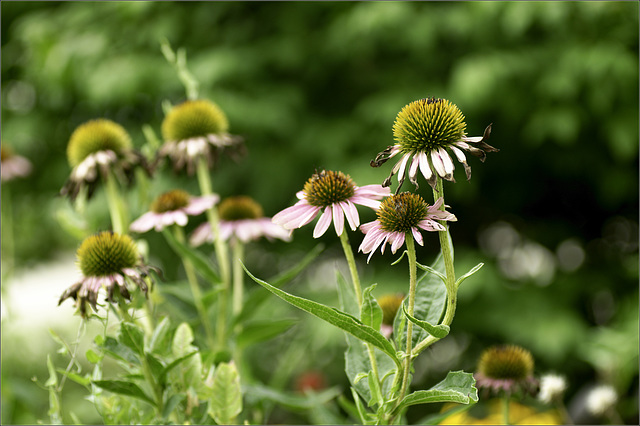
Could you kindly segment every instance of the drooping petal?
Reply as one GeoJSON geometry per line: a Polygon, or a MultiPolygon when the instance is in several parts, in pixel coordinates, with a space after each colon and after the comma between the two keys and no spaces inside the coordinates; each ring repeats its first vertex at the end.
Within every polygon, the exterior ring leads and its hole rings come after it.
{"type": "Polygon", "coordinates": [[[398,181],[401,182],[404,180],[404,176],[407,163],[411,155],[411,153],[406,153],[402,158],[400,162],[399,163],[400,165],[398,171],[398,181]]]}
{"type": "Polygon", "coordinates": [[[444,178],[447,174],[442,160],[439,155],[437,151],[433,150],[432,152],[431,150],[431,157],[432,163],[438,175],[444,178]]]}
{"type": "Polygon", "coordinates": [[[466,156],[464,154],[462,150],[453,145],[449,147],[456,156],[459,162],[463,164],[464,167],[467,180],[470,180],[471,176],[471,169],[466,160],[466,156]]]}
{"type": "Polygon", "coordinates": [[[446,229],[444,226],[430,219],[424,219],[418,223],[418,227],[425,230],[433,232],[436,231],[445,231],[446,229]]]}
{"type": "Polygon", "coordinates": [[[199,246],[206,242],[211,236],[211,226],[208,222],[204,222],[195,229],[191,236],[189,240],[190,244],[195,247],[199,246]]]}
{"type": "Polygon", "coordinates": [[[331,207],[332,207],[333,219],[335,229],[338,236],[342,234],[344,230],[344,213],[341,207],[337,203],[333,203],[331,207]]]}
{"type": "Polygon", "coordinates": [[[324,211],[317,223],[314,229],[313,236],[314,238],[318,238],[324,234],[328,228],[331,222],[332,215],[332,211],[331,206],[327,206],[324,211]]]}
{"type": "Polygon", "coordinates": [[[356,230],[360,223],[358,214],[357,210],[355,206],[351,201],[347,200],[347,201],[339,203],[341,208],[342,208],[346,217],[350,227],[352,230],[356,230]]]}
{"type": "Polygon", "coordinates": [[[415,241],[421,246],[423,246],[423,238],[421,234],[416,227],[411,227],[411,231],[415,241]]]}
{"type": "Polygon", "coordinates": [[[451,158],[448,153],[444,148],[440,147],[438,151],[440,157],[443,163],[448,180],[453,180],[453,177],[454,165],[451,158]]]}
{"type": "Polygon", "coordinates": [[[420,152],[416,155],[419,157],[419,166],[421,171],[423,175],[430,185],[430,186],[435,187],[436,179],[434,175],[428,160],[427,154],[424,152],[420,152]]]}
{"type": "Polygon", "coordinates": [[[401,247],[405,240],[405,234],[401,232],[394,232],[390,238],[391,242],[392,242],[391,251],[395,254],[397,250],[401,247]]]}
{"type": "Polygon", "coordinates": [[[417,179],[416,179],[418,167],[420,162],[420,158],[418,154],[417,154],[413,157],[409,170],[409,179],[411,183],[418,187],[417,179]]]}

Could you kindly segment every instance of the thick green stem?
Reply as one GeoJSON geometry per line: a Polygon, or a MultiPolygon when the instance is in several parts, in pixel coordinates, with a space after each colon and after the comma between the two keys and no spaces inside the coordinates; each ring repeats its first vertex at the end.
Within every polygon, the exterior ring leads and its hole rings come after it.
{"type": "Polygon", "coordinates": [[[105,178],[105,180],[107,195],[107,199],[112,223],[113,231],[120,234],[126,233],[128,229],[128,222],[124,204],[120,196],[115,176],[111,171],[105,178]]]}
{"type": "MultiPolygon", "coordinates": [[[[357,267],[353,253],[348,238],[346,228],[339,237],[342,245],[349,268],[358,304],[358,310],[361,311],[363,302],[363,300],[359,276],[357,271],[357,267]]],[[[371,344],[367,343],[367,347],[369,358],[376,381],[380,383],[378,371],[377,361],[375,357],[375,349],[371,344]]]]}
{"type": "Polygon", "coordinates": [[[510,399],[508,395],[503,398],[503,420],[505,425],[510,425],[509,416],[510,403],[510,399]]]}
{"type": "Polygon", "coordinates": [[[243,285],[244,271],[242,267],[242,263],[244,259],[244,244],[238,240],[232,241],[233,283],[233,314],[237,315],[241,312],[243,304],[244,292],[243,285]]]}
{"type": "MultiPolygon", "coordinates": [[[[227,308],[229,295],[230,279],[230,272],[227,248],[220,236],[219,227],[219,221],[218,212],[214,206],[206,211],[208,220],[211,226],[213,235],[215,252],[219,267],[222,283],[222,287],[218,299],[218,307],[217,330],[218,345],[220,350],[226,349],[227,319],[227,308]]],[[[212,195],[213,193],[209,172],[205,158],[201,157],[198,161],[197,166],[197,173],[200,189],[202,195],[212,195]]]]}
{"type": "MultiPolygon", "coordinates": [[[[199,286],[193,264],[191,263],[189,259],[183,258],[183,264],[189,285],[194,299],[194,303],[199,316],[205,330],[208,345],[212,350],[215,346],[214,341],[214,336],[210,321],[207,314],[206,309],[202,301],[203,299],[199,286]]],[[[185,241],[185,236],[181,227],[175,225],[173,227],[174,235],[179,242],[184,243],[185,241]]]]}
{"type": "MultiPolygon", "coordinates": [[[[417,265],[414,238],[411,233],[406,233],[405,236],[408,257],[410,277],[410,284],[407,311],[412,317],[414,313],[415,297],[417,281],[417,265]]],[[[412,339],[413,323],[408,321],[407,327],[406,348],[406,354],[401,391],[397,402],[399,402],[404,398],[409,386],[409,378],[412,359],[412,339]]]]}

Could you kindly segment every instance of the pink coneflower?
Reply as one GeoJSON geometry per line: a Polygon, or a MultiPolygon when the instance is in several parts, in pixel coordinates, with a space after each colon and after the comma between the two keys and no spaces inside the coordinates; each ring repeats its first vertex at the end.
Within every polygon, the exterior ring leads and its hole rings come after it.
{"type": "Polygon", "coordinates": [[[111,172],[132,182],[134,167],[141,166],[151,175],[151,169],[143,155],[133,149],[130,136],[122,126],[110,120],[102,119],[88,121],[76,128],[70,138],[67,148],[67,157],[72,169],[70,177],[61,190],[61,194],[74,200],[83,187],[88,187],[88,197],[92,196],[100,176],[106,178],[111,172]]]}
{"type": "Polygon", "coordinates": [[[359,248],[364,253],[370,253],[367,262],[379,246],[383,254],[387,242],[391,243],[391,250],[393,254],[404,244],[406,233],[411,233],[418,244],[423,245],[423,239],[419,229],[430,231],[444,231],[446,228],[435,220],[448,221],[457,221],[456,217],[449,212],[440,210],[443,203],[443,198],[438,199],[435,204],[430,206],[417,194],[406,192],[396,195],[392,195],[384,200],[376,212],[378,219],[360,226],[361,231],[366,234],[359,248]]]}
{"type": "Polygon", "coordinates": [[[322,211],[322,214],[314,229],[313,237],[318,238],[324,234],[333,220],[334,226],[338,237],[343,233],[345,215],[352,230],[356,230],[360,223],[358,213],[354,204],[364,205],[376,209],[380,206],[380,199],[390,194],[390,190],[379,185],[368,185],[361,187],[357,187],[348,175],[338,172],[324,170],[319,173],[315,173],[304,185],[304,189],[295,195],[300,199],[295,205],[280,212],[273,217],[273,222],[281,225],[287,229],[299,228],[309,223],[322,211]]]}
{"type": "Polygon", "coordinates": [[[166,227],[176,224],[180,226],[185,226],[188,221],[187,215],[195,216],[201,214],[216,204],[219,200],[218,195],[214,194],[208,196],[194,197],[190,196],[187,192],[180,190],[172,190],[162,194],[155,199],[151,206],[151,211],[144,214],[130,225],[130,230],[141,233],[146,232],[153,228],[157,231],[160,231],[166,227]]]}
{"type": "Polygon", "coordinates": [[[490,393],[496,395],[505,394],[510,395],[515,393],[524,392],[533,395],[537,391],[538,381],[533,377],[534,363],[534,359],[529,351],[521,347],[514,345],[502,345],[491,347],[483,352],[479,360],[477,371],[474,375],[478,389],[482,390],[485,389],[490,393]]]}
{"type": "Polygon", "coordinates": [[[121,296],[127,300],[131,299],[130,293],[127,287],[128,282],[135,284],[146,295],[148,291],[148,286],[145,280],[151,270],[157,270],[157,268],[144,264],[133,241],[129,236],[106,231],[85,239],[78,249],[77,254],[78,264],[83,275],[82,279],[69,288],[61,295],[58,305],[68,298],[74,299],[82,317],[87,317],[86,303],[90,304],[96,312],[99,291],[105,288],[107,300],[112,303],[116,303],[116,297],[121,296]]]}
{"type": "Polygon", "coordinates": [[[31,173],[32,167],[31,163],[24,157],[15,154],[12,149],[4,144],[2,144],[0,148],[0,168],[1,182],[12,180],[18,177],[26,177],[31,173]]]}
{"type": "Polygon", "coordinates": [[[417,187],[418,168],[430,185],[435,188],[437,175],[449,181],[455,181],[453,176],[454,166],[450,152],[462,163],[468,180],[471,176],[471,170],[462,151],[466,151],[484,161],[487,153],[500,151],[485,143],[491,132],[491,125],[487,126],[482,137],[466,137],[464,116],[457,106],[447,100],[430,98],[415,101],[404,107],[398,115],[393,127],[394,137],[397,142],[380,153],[370,164],[374,167],[378,167],[394,156],[401,154],[401,158],[394,166],[388,178],[384,181],[383,186],[389,186],[393,175],[398,173],[399,189],[405,178],[405,168],[409,165],[408,179],[417,187]]]}
{"type": "Polygon", "coordinates": [[[221,152],[231,150],[232,154],[243,149],[241,137],[232,135],[227,132],[229,125],[225,113],[215,104],[207,100],[190,100],[176,106],[169,111],[162,124],[162,131],[165,142],[158,152],[159,158],[169,157],[173,164],[173,168],[176,172],[186,168],[187,174],[193,174],[197,160],[205,157],[210,168],[216,160],[221,152]]]}
{"type": "MultiPolygon", "coordinates": [[[[235,196],[224,199],[218,207],[220,236],[222,240],[236,239],[244,243],[264,237],[270,240],[277,238],[285,241],[289,241],[291,236],[291,232],[272,222],[271,218],[265,217],[261,206],[251,198],[246,196],[235,196]]],[[[196,247],[207,241],[213,241],[213,235],[210,223],[206,221],[195,230],[190,239],[190,243],[196,247]]]]}

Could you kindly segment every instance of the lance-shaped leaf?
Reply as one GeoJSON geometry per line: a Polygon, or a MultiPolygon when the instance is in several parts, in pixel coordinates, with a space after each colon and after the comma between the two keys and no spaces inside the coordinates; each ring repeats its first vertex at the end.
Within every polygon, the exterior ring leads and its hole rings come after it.
{"type": "Polygon", "coordinates": [[[339,387],[334,387],[315,392],[310,392],[304,395],[284,392],[261,385],[257,384],[244,386],[246,394],[263,399],[267,399],[278,403],[289,408],[296,410],[308,410],[320,405],[322,405],[335,398],[341,395],[342,391],[339,387]]]}
{"type": "Polygon", "coordinates": [[[193,248],[191,248],[177,240],[175,236],[166,228],[162,232],[171,247],[178,255],[191,261],[196,270],[204,279],[210,283],[220,283],[221,281],[219,276],[209,259],[200,252],[193,248]]]}
{"type": "Polygon", "coordinates": [[[380,328],[382,322],[383,314],[382,310],[375,298],[370,293],[376,288],[376,284],[373,285],[365,289],[363,293],[363,302],[360,315],[363,323],[377,330],[380,328]]]}
{"type": "Polygon", "coordinates": [[[155,405],[152,399],[146,395],[142,389],[134,383],[128,381],[116,380],[93,380],[92,383],[97,386],[101,387],[101,388],[111,392],[133,397],[140,399],[149,403],[155,405]]]}
{"type": "Polygon", "coordinates": [[[234,364],[232,363],[220,363],[215,370],[211,395],[209,402],[208,412],[217,424],[224,425],[235,424],[236,417],[242,412],[242,395],[239,376],[234,364]]]}
{"type": "Polygon", "coordinates": [[[370,343],[381,350],[390,357],[399,366],[401,365],[394,348],[390,342],[380,333],[371,327],[364,324],[356,318],[337,309],[306,299],[289,294],[252,275],[243,264],[244,271],[256,282],[283,300],[349,333],[361,340],[370,343]]]}
{"type": "Polygon", "coordinates": [[[459,278],[457,280],[455,284],[457,289],[461,283],[466,279],[477,272],[480,269],[484,266],[484,263],[480,263],[477,265],[468,272],[459,278]]]}
{"type": "Polygon", "coordinates": [[[475,380],[472,374],[461,371],[455,372],[449,372],[446,378],[435,386],[428,390],[420,390],[407,395],[398,406],[396,410],[397,411],[409,406],[418,404],[444,402],[451,402],[463,404],[468,404],[478,402],[478,391],[475,385],[475,380]]]}
{"type": "Polygon", "coordinates": [[[418,320],[409,314],[406,310],[404,303],[402,303],[402,308],[405,315],[411,322],[420,327],[436,338],[442,339],[448,335],[450,330],[449,326],[443,324],[435,326],[425,321],[418,320]]]}

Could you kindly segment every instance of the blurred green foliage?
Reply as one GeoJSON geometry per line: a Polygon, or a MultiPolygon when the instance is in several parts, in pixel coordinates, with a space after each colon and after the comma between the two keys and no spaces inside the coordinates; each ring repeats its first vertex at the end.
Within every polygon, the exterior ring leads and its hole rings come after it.
{"type": "MultiPolygon", "coordinates": [[[[400,108],[417,98],[444,97],[457,104],[467,117],[467,133],[475,137],[493,122],[490,144],[500,149],[482,164],[472,157],[473,178],[469,184],[457,169],[457,185],[446,184],[447,202],[460,220],[451,227],[460,272],[483,260],[486,268],[464,284],[452,333],[452,353],[434,351],[424,355],[424,366],[416,374],[425,386],[438,382],[447,368],[474,370],[478,352],[491,343],[511,342],[528,347],[537,359],[539,372],[554,370],[569,376],[570,396],[594,381],[609,380],[625,398],[620,412],[628,422],[637,422],[638,356],[638,2],[184,2],[2,2],[2,139],[35,165],[32,176],[2,185],[10,191],[16,266],[25,268],[62,250],[73,250],[79,241],[66,233],[56,218],[71,207],[56,195],[71,172],[64,151],[73,128],[96,116],[113,119],[129,130],[138,149],[145,143],[141,125],[148,124],[159,134],[164,99],[177,103],[185,99],[184,88],[160,51],[161,39],[186,49],[189,68],[200,83],[200,95],[218,102],[230,119],[232,133],[245,136],[249,154],[242,162],[221,164],[214,178],[215,190],[223,196],[246,193],[260,202],[269,216],[289,205],[316,167],[345,171],[360,185],[383,182],[392,165],[373,170],[368,161],[393,142],[391,127],[400,108]],[[537,282],[534,275],[510,276],[504,272],[505,251],[487,250],[482,238],[496,221],[510,223],[519,242],[534,241],[551,261],[545,264],[552,278],[537,282]],[[570,240],[584,260],[563,269],[560,246],[570,240]]],[[[296,359],[300,370],[321,366],[334,382],[346,385],[340,364],[344,342],[339,333],[317,331],[318,324],[305,320],[299,328],[317,340],[299,344],[324,353],[296,359]]],[[[309,229],[296,232],[294,245],[260,243],[248,256],[261,271],[270,275],[287,260],[274,261],[279,254],[296,257],[314,245],[309,229]]],[[[388,267],[391,256],[375,256],[363,277],[377,280],[379,292],[403,290],[406,271],[388,267]]],[[[318,266],[295,291],[333,300],[335,277],[318,266]]],[[[256,356],[257,375],[267,382],[287,341],[278,340],[256,356]],[[262,361],[273,351],[273,361],[262,361]]],[[[194,181],[163,171],[151,184],[151,192],[176,185],[195,191],[194,181]]],[[[110,226],[101,192],[88,206],[93,228],[110,226]]],[[[24,386],[15,375],[8,386],[3,371],[3,394],[17,406],[25,405],[24,386]]],[[[157,235],[145,235],[160,261],[173,255],[157,235]]],[[[305,318],[275,301],[272,315],[305,318]]],[[[325,261],[332,264],[336,241],[330,231],[321,239],[330,245],[325,261]]],[[[438,245],[428,239],[418,258],[431,259],[438,245]]],[[[147,208],[130,193],[134,215],[147,208]]],[[[21,419],[3,410],[3,424],[21,419]]],[[[275,415],[285,423],[301,419],[275,415]]],[[[367,211],[362,222],[374,219],[367,211]]],[[[420,191],[429,197],[427,184],[420,191]]]]}

